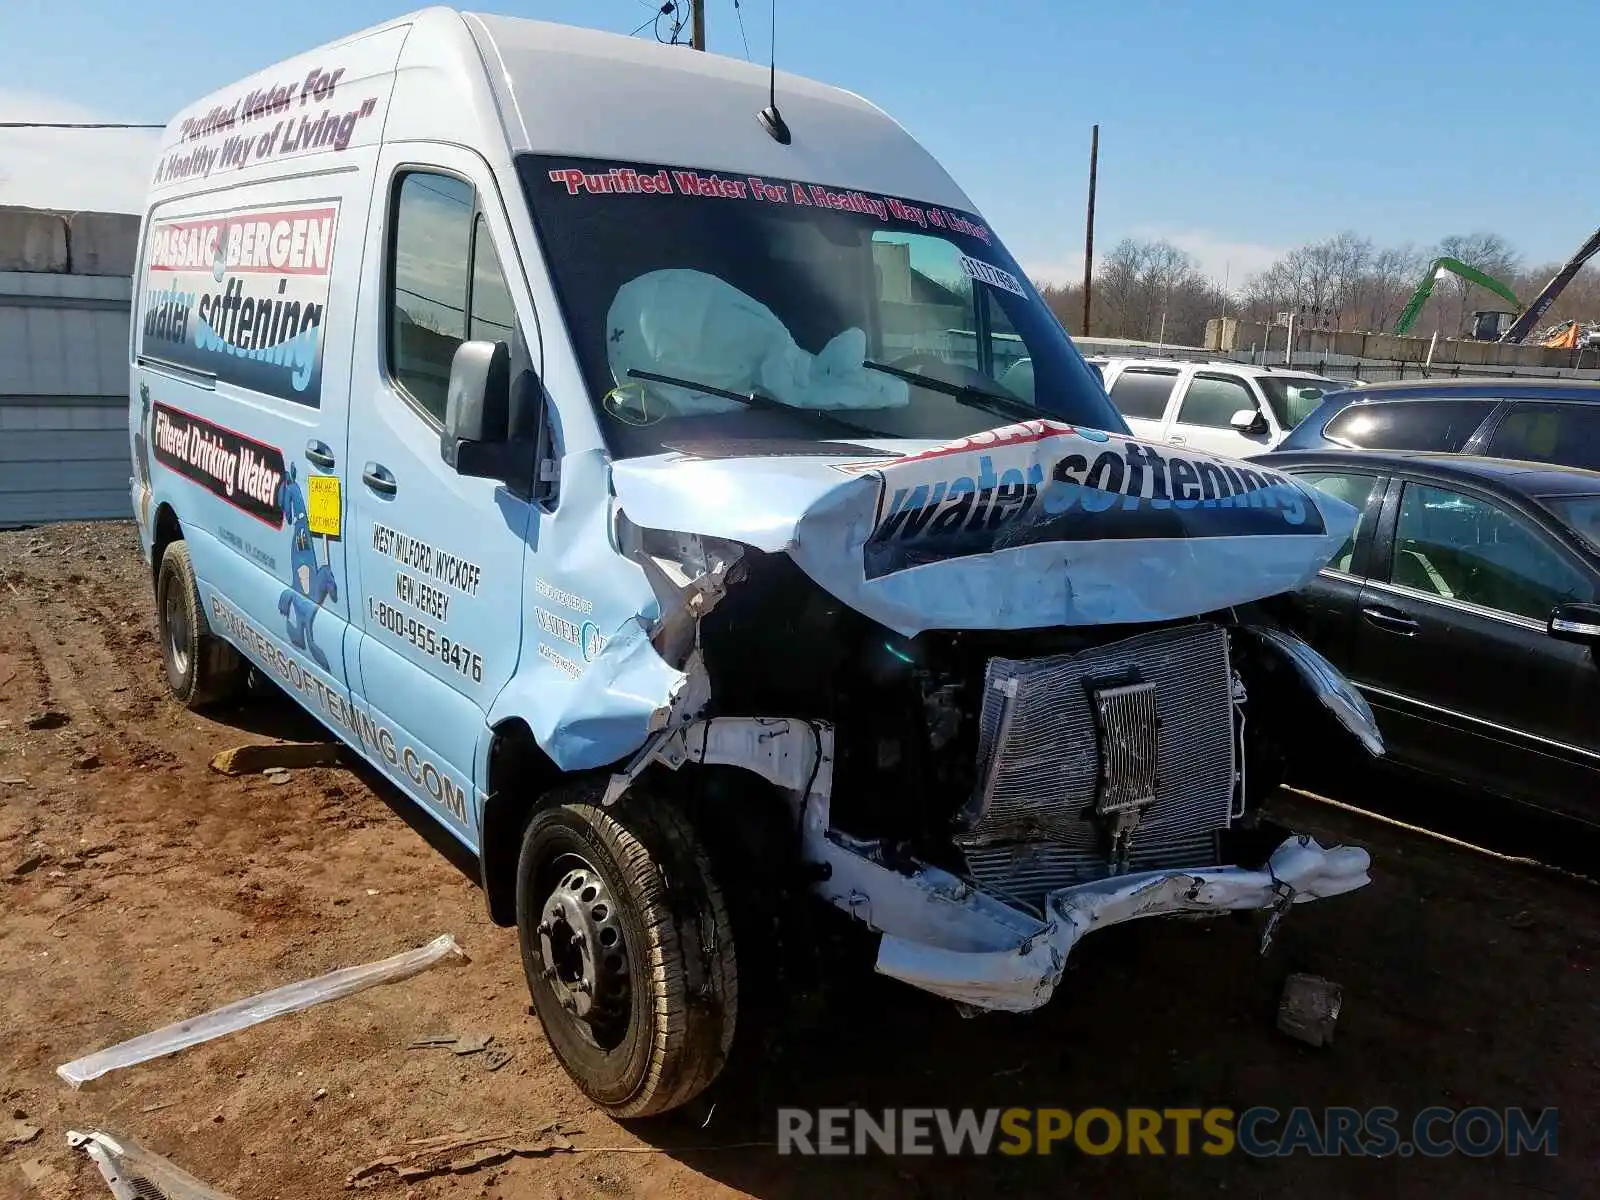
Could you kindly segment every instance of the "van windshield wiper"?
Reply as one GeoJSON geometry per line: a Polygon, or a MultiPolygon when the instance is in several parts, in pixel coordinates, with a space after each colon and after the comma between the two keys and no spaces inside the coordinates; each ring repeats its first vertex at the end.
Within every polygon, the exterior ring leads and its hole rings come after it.
{"type": "Polygon", "coordinates": [[[982,408],[1023,419],[1037,419],[1049,415],[1034,406],[1014,396],[995,392],[969,384],[959,384],[867,359],[862,367],[886,373],[918,386],[923,386],[948,395],[969,406],[982,408]]]}
{"type": "Polygon", "coordinates": [[[631,378],[681,387],[735,401],[753,408],[790,414],[803,413],[819,416],[859,435],[875,437],[888,437],[893,436],[837,416],[831,410],[809,409],[788,404],[755,390],[744,393],[692,380],[629,368],[626,374],[631,378]]]}

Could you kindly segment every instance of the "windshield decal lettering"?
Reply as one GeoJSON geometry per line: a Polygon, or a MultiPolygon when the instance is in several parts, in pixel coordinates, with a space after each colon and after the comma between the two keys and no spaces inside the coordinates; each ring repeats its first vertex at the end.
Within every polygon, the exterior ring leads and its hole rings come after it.
{"type": "Polygon", "coordinates": [[[943,448],[877,468],[883,477],[878,510],[863,552],[864,575],[870,580],[929,563],[1051,542],[1301,535],[1323,536],[1327,529],[1313,496],[1285,475],[1263,467],[1200,456],[1182,456],[1135,441],[1087,430],[1030,430],[1019,426],[1000,431],[990,447],[965,438],[956,452],[943,448]],[[913,465],[931,460],[941,461],[931,473],[913,465]],[[966,459],[951,463],[950,454],[966,452],[966,459]]]}
{"type": "Polygon", "coordinates": [[[1016,277],[1005,271],[981,260],[964,255],[958,258],[959,267],[968,278],[1005,290],[1019,296],[1026,296],[1025,291],[1016,277]]]}
{"type": "MultiPolygon", "coordinates": [[[[839,189],[820,184],[775,181],[752,175],[741,178],[683,168],[614,166],[596,171],[572,167],[549,169],[547,179],[570,195],[674,195],[701,198],[737,200],[810,207],[869,215],[886,224],[896,222],[928,229],[948,230],[992,244],[992,233],[984,224],[954,211],[854,189],[839,189]]],[[[973,268],[985,272],[971,277],[1025,295],[1015,276],[975,259],[973,268]]]]}

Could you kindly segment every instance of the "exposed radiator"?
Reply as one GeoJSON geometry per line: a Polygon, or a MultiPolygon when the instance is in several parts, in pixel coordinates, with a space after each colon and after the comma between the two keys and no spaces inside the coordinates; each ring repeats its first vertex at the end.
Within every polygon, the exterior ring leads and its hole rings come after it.
{"type": "Polygon", "coordinates": [[[1112,873],[1105,831],[1122,814],[1138,810],[1124,865],[1127,870],[1215,863],[1215,832],[1227,826],[1234,793],[1235,739],[1227,633],[1214,623],[1162,629],[1073,655],[1023,660],[994,658],[987,665],[978,754],[979,791],[956,838],[974,877],[989,891],[1038,907],[1047,891],[1112,873]]]}

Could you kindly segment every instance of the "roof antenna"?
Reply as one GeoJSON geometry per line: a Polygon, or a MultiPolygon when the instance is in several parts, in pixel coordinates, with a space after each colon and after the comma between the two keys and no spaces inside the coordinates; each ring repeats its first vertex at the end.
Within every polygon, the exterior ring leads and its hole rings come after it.
{"type": "Polygon", "coordinates": [[[771,29],[769,45],[769,105],[757,114],[758,120],[769,135],[781,145],[789,145],[793,137],[776,104],[775,61],[775,29],[777,0],[771,0],[771,29]]]}

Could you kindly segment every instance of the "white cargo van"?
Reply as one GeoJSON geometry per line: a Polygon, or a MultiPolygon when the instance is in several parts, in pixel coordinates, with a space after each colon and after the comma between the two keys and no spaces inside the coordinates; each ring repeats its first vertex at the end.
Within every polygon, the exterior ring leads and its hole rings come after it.
{"type": "Polygon", "coordinates": [[[173,693],[190,706],[230,697],[250,667],[281,685],[476,854],[492,919],[518,927],[530,994],[556,1055],[595,1102],[623,1117],[679,1106],[715,1079],[760,997],[796,906],[832,904],[876,942],[877,970],[976,1009],[1029,1010],[1047,1002],[1076,940],[1091,929],[1142,916],[1267,909],[1344,893],[1367,882],[1364,851],[1321,847],[1260,816],[1273,764],[1320,721],[1380,753],[1369,710],[1332,668],[1251,606],[1311,579],[1354,527],[1355,511],[1272,470],[1134,440],[1059,325],[964,192],[899,125],[859,96],[704,53],[529,21],[428,9],[309,52],[196,102],[166,128],[144,217],[131,356],[132,486],[173,693]]]}

